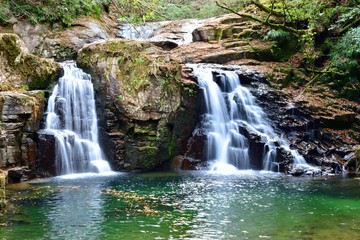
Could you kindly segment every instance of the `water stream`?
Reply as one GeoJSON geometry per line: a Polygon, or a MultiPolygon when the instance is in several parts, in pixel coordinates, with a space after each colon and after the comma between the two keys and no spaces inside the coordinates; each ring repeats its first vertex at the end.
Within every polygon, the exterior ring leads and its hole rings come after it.
{"type": "Polygon", "coordinates": [[[231,171],[239,169],[250,169],[254,159],[250,159],[251,154],[249,151],[249,139],[242,133],[241,129],[245,129],[249,134],[253,134],[260,137],[259,141],[264,143],[264,147],[260,150],[262,166],[262,170],[274,170],[276,166],[278,157],[277,149],[282,148],[289,152],[293,156],[294,164],[298,164],[306,165],[305,159],[296,151],[290,149],[288,143],[276,134],[270,124],[264,111],[255,103],[255,98],[247,88],[242,86],[238,75],[232,71],[224,71],[207,67],[192,65],[195,75],[197,76],[200,87],[203,91],[205,107],[205,112],[203,116],[205,120],[205,124],[208,129],[207,159],[213,162],[212,170],[223,171],[231,171]],[[219,80],[215,83],[214,72],[218,73],[219,80]]]}
{"type": "Polygon", "coordinates": [[[90,75],[86,74],[80,69],[76,67],[75,63],[69,62],[61,64],[65,74],[60,78],[58,84],[54,87],[48,103],[46,122],[46,131],[53,134],[56,140],[56,170],[59,175],[91,172],[100,173],[112,172],[109,163],[105,160],[98,141],[98,130],[93,87],[90,75]]]}
{"type": "Polygon", "coordinates": [[[191,43],[193,40],[192,32],[197,28],[205,24],[207,20],[191,19],[170,22],[172,21],[154,22],[149,22],[138,25],[130,24],[123,24],[119,29],[117,35],[122,38],[135,40],[155,42],[164,41],[170,41],[176,43],[178,46],[191,43]]]}

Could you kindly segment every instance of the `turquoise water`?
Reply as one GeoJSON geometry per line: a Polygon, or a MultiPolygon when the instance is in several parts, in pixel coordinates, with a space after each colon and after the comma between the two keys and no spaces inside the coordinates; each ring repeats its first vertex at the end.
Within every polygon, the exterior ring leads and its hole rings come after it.
{"type": "Polygon", "coordinates": [[[26,184],[8,186],[12,201],[8,213],[0,218],[0,238],[9,239],[184,239],[360,239],[360,189],[359,180],[340,176],[316,178],[296,178],[279,174],[245,171],[230,175],[222,175],[204,172],[164,173],[132,174],[121,173],[115,176],[93,177],[86,177],[78,179],[70,179],[52,178],[26,184]]]}

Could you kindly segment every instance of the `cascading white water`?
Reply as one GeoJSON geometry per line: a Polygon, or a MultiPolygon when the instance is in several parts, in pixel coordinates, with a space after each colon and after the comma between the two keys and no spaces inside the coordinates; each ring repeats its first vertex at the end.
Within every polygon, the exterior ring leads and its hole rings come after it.
{"type": "Polygon", "coordinates": [[[168,21],[160,22],[148,22],[137,26],[133,24],[124,24],[120,27],[117,36],[126,39],[146,41],[154,42],[163,41],[170,41],[176,43],[178,46],[191,43],[193,40],[192,32],[197,28],[203,25],[207,22],[206,20],[188,19],[189,20],[176,21],[172,22],[168,21]]]}
{"type": "Polygon", "coordinates": [[[55,136],[56,152],[56,168],[57,174],[63,175],[68,174],[92,172],[102,173],[111,171],[109,164],[104,158],[98,140],[98,130],[93,87],[90,76],[80,69],[76,67],[75,63],[67,62],[62,64],[64,75],[60,78],[58,83],[54,88],[48,103],[46,123],[46,131],[50,132],[55,136]]]}
{"type": "Polygon", "coordinates": [[[207,160],[213,161],[212,170],[223,171],[230,171],[238,169],[250,169],[249,146],[248,140],[244,135],[240,134],[239,126],[245,127],[248,131],[260,136],[265,145],[263,150],[262,165],[262,170],[272,170],[277,158],[276,144],[291,153],[294,159],[294,164],[302,164],[307,165],[305,160],[297,151],[289,149],[289,144],[278,136],[268,122],[265,114],[261,108],[255,103],[255,97],[251,94],[249,90],[241,85],[239,77],[235,72],[216,70],[210,68],[198,66],[192,66],[197,77],[199,85],[203,90],[204,100],[206,109],[204,114],[205,122],[209,131],[208,136],[207,160]],[[217,84],[214,80],[213,72],[220,73],[220,79],[217,84]]]}

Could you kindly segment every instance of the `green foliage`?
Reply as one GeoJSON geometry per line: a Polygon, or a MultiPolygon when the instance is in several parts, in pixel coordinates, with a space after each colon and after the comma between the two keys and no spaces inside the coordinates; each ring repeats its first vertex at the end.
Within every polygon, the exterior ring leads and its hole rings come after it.
{"type": "Polygon", "coordinates": [[[264,39],[266,41],[273,41],[275,42],[271,50],[274,56],[280,61],[286,61],[295,53],[299,50],[299,42],[297,37],[290,33],[284,31],[280,29],[281,30],[270,30],[267,34],[264,39]]]}
{"type": "Polygon", "coordinates": [[[350,30],[342,37],[340,39],[338,43],[335,47],[334,52],[343,56],[348,59],[360,60],[360,27],[358,27],[350,30]]]}
{"type": "Polygon", "coordinates": [[[267,35],[264,40],[266,41],[270,40],[280,42],[278,43],[288,42],[292,40],[292,36],[291,34],[280,29],[281,30],[270,30],[267,34],[267,35]]]}
{"type": "Polygon", "coordinates": [[[119,20],[124,22],[127,23],[142,23],[149,20],[155,20],[157,15],[157,11],[159,6],[159,1],[161,0],[109,0],[109,2],[115,5],[117,9],[119,20]]]}
{"type": "MultiPolygon", "coordinates": [[[[225,10],[218,7],[215,0],[205,1],[195,0],[162,0],[161,5],[158,10],[161,14],[160,18],[164,20],[169,19],[174,19],[197,18],[207,18],[221,15],[227,13],[225,10]]],[[[224,2],[231,7],[237,11],[238,10],[242,9],[250,4],[250,0],[241,1],[237,0],[226,0],[222,2],[224,2]]]]}
{"type": "Polygon", "coordinates": [[[3,5],[1,2],[0,4],[0,24],[4,24],[6,22],[10,19],[10,16],[9,11],[6,5],[3,5]]]}
{"type": "Polygon", "coordinates": [[[339,18],[336,21],[330,28],[331,30],[336,29],[338,29],[344,27],[356,19],[360,17],[360,8],[358,7],[354,7],[341,6],[337,7],[337,13],[339,14],[339,18]]]}
{"type": "Polygon", "coordinates": [[[350,30],[335,43],[333,47],[330,55],[334,66],[334,71],[335,73],[328,77],[328,81],[331,82],[331,87],[337,90],[341,96],[354,100],[359,100],[360,92],[360,80],[359,82],[360,70],[359,66],[360,64],[360,27],[358,27],[350,30]]]}
{"type": "Polygon", "coordinates": [[[11,15],[12,15],[18,18],[23,18],[27,19],[32,23],[61,22],[65,26],[69,26],[75,18],[84,15],[92,15],[100,17],[101,12],[104,4],[107,4],[107,0],[46,0],[42,1],[38,0],[19,0],[15,1],[9,0],[4,0],[0,7],[1,11],[0,18],[0,22],[6,22],[11,15]]]}

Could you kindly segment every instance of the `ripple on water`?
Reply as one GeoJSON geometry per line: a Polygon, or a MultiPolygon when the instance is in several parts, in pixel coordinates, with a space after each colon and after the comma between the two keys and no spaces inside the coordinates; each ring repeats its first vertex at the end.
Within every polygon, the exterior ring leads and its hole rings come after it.
{"type": "Polygon", "coordinates": [[[131,174],[116,174],[108,176],[90,175],[83,175],[78,178],[55,178],[27,183],[26,188],[13,188],[12,198],[19,211],[7,215],[1,220],[9,226],[0,226],[0,235],[7,239],[120,239],[256,239],[269,237],[273,239],[355,239],[360,237],[360,190],[358,180],[338,177],[316,178],[296,178],[268,172],[246,171],[238,171],[229,175],[204,171],[198,172],[131,174]]]}

